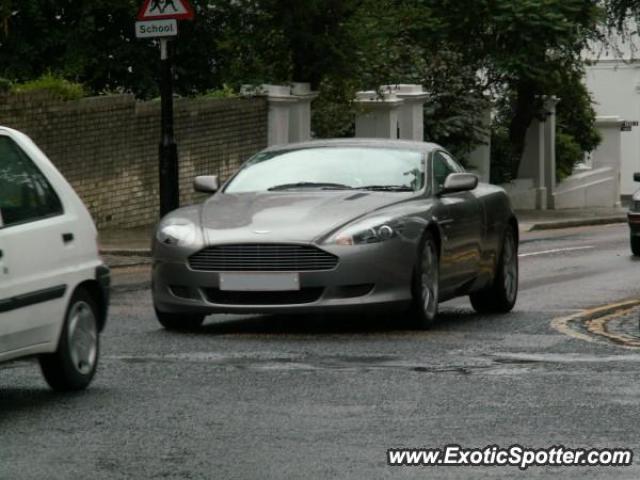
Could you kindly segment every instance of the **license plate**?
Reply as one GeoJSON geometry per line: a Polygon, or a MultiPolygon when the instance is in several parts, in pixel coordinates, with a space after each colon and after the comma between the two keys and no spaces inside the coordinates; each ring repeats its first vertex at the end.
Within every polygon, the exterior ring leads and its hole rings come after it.
{"type": "Polygon", "coordinates": [[[223,291],[293,291],[300,290],[299,273],[220,273],[220,283],[219,288],[223,291]]]}

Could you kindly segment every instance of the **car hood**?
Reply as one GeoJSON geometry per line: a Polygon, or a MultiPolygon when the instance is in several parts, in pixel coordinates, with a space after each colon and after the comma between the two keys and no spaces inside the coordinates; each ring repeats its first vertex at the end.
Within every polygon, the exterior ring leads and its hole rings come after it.
{"type": "Polygon", "coordinates": [[[201,214],[201,222],[207,243],[254,242],[310,242],[361,216],[386,206],[395,204],[413,196],[411,193],[340,191],[323,192],[265,192],[234,194],[218,193],[203,204],[201,214]]]}

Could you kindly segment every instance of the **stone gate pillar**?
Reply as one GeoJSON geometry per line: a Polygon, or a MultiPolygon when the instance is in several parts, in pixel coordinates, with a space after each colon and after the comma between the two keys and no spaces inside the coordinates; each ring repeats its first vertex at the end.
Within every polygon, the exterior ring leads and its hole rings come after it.
{"type": "Polygon", "coordinates": [[[525,147],[518,171],[518,180],[532,180],[535,191],[535,209],[554,209],[554,195],[556,187],[556,105],[560,100],[556,97],[542,97],[544,121],[534,118],[527,132],[525,140],[525,147]]]}
{"type": "Polygon", "coordinates": [[[491,122],[491,110],[487,109],[480,120],[484,129],[486,129],[486,132],[483,136],[483,143],[474,149],[469,155],[469,165],[477,174],[482,182],[488,183],[490,179],[491,141],[491,134],[490,130],[491,122]]]}
{"type": "Polygon", "coordinates": [[[268,102],[268,146],[288,144],[290,141],[291,107],[298,102],[298,97],[291,95],[291,86],[287,85],[276,85],[264,84],[259,86],[246,85],[242,87],[241,94],[245,95],[260,96],[266,97],[268,102]]]}
{"type": "Polygon", "coordinates": [[[427,93],[423,89],[422,85],[416,84],[400,84],[396,85],[386,85],[382,86],[382,90],[387,92],[394,93],[397,97],[405,102],[400,106],[398,114],[399,132],[398,138],[405,140],[424,141],[424,104],[427,97],[427,93]]]}
{"type": "Polygon", "coordinates": [[[528,179],[532,180],[535,191],[535,208],[539,210],[543,210],[547,209],[547,192],[545,180],[545,155],[544,122],[534,119],[528,129],[525,140],[525,147],[522,158],[520,162],[517,179],[528,179]]]}
{"type": "Polygon", "coordinates": [[[297,102],[292,104],[290,109],[289,126],[289,142],[293,143],[307,141],[311,139],[311,102],[318,96],[318,92],[311,91],[310,83],[305,83],[293,82],[291,89],[291,93],[297,102]]]}
{"type": "Polygon", "coordinates": [[[554,209],[554,193],[556,189],[556,106],[560,100],[556,97],[544,97],[543,107],[546,118],[544,125],[544,144],[545,166],[544,176],[545,180],[545,185],[547,197],[547,208],[554,209]]]}
{"type": "Polygon", "coordinates": [[[356,116],[356,137],[365,138],[381,138],[398,139],[399,117],[399,107],[404,104],[404,100],[397,97],[395,93],[385,92],[381,98],[376,91],[363,91],[358,92],[356,102],[360,104],[363,108],[364,112],[356,116]]]}

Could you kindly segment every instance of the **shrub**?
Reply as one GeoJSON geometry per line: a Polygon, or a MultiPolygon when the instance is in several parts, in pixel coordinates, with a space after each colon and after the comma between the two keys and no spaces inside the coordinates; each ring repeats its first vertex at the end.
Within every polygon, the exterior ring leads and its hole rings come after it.
{"type": "Polygon", "coordinates": [[[312,110],[312,133],[314,138],[334,138],[351,137],[355,135],[355,116],[360,110],[354,100],[358,89],[355,82],[345,79],[325,77],[321,83],[319,89],[319,96],[314,100],[312,110]]]}
{"type": "Polygon", "coordinates": [[[48,72],[37,79],[14,85],[13,92],[20,93],[38,91],[48,91],[54,96],[66,100],[73,100],[81,98],[86,95],[85,87],[81,84],[69,81],[61,77],[48,72]]]}
{"type": "Polygon", "coordinates": [[[9,80],[5,78],[0,78],[0,94],[4,94],[8,93],[12,90],[13,86],[12,82],[9,80]]]}
{"type": "Polygon", "coordinates": [[[558,183],[571,174],[575,165],[584,159],[584,152],[574,137],[566,133],[558,131],[556,135],[556,178],[558,183]]]}
{"type": "Polygon", "coordinates": [[[215,98],[219,99],[230,98],[235,98],[238,96],[232,87],[228,84],[223,84],[223,87],[220,89],[209,90],[203,94],[203,97],[208,98],[215,98]]]}
{"type": "Polygon", "coordinates": [[[509,137],[508,129],[504,126],[494,123],[491,129],[491,157],[490,182],[494,184],[499,184],[506,183],[512,180],[517,176],[517,172],[514,172],[514,166],[512,161],[511,148],[509,137]]]}

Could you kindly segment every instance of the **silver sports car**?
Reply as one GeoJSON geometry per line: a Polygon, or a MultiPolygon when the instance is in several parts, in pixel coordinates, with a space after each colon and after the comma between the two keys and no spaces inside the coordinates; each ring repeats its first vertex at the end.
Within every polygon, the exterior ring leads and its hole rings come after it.
{"type": "Polygon", "coordinates": [[[444,148],[432,143],[379,140],[350,139],[312,142],[269,148],[255,155],[219,189],[216,176],[196,177],[195,189],[212,195],[202,204],[178,209],[160,220],[153,243],[153,298],[158,320],[167,329],[191,329],[200,326],[206,315],[218,312],[247,313],[278,313],[325,312],[394,306],[409,309],[418,327],[429,327],[436,317],[439,302],[467,294],[477,312],[508,312],[515,306],[518,288],[518,223],[508,197],[501,188],[479,183],[476,176],[465,171],[444,148]]]}

